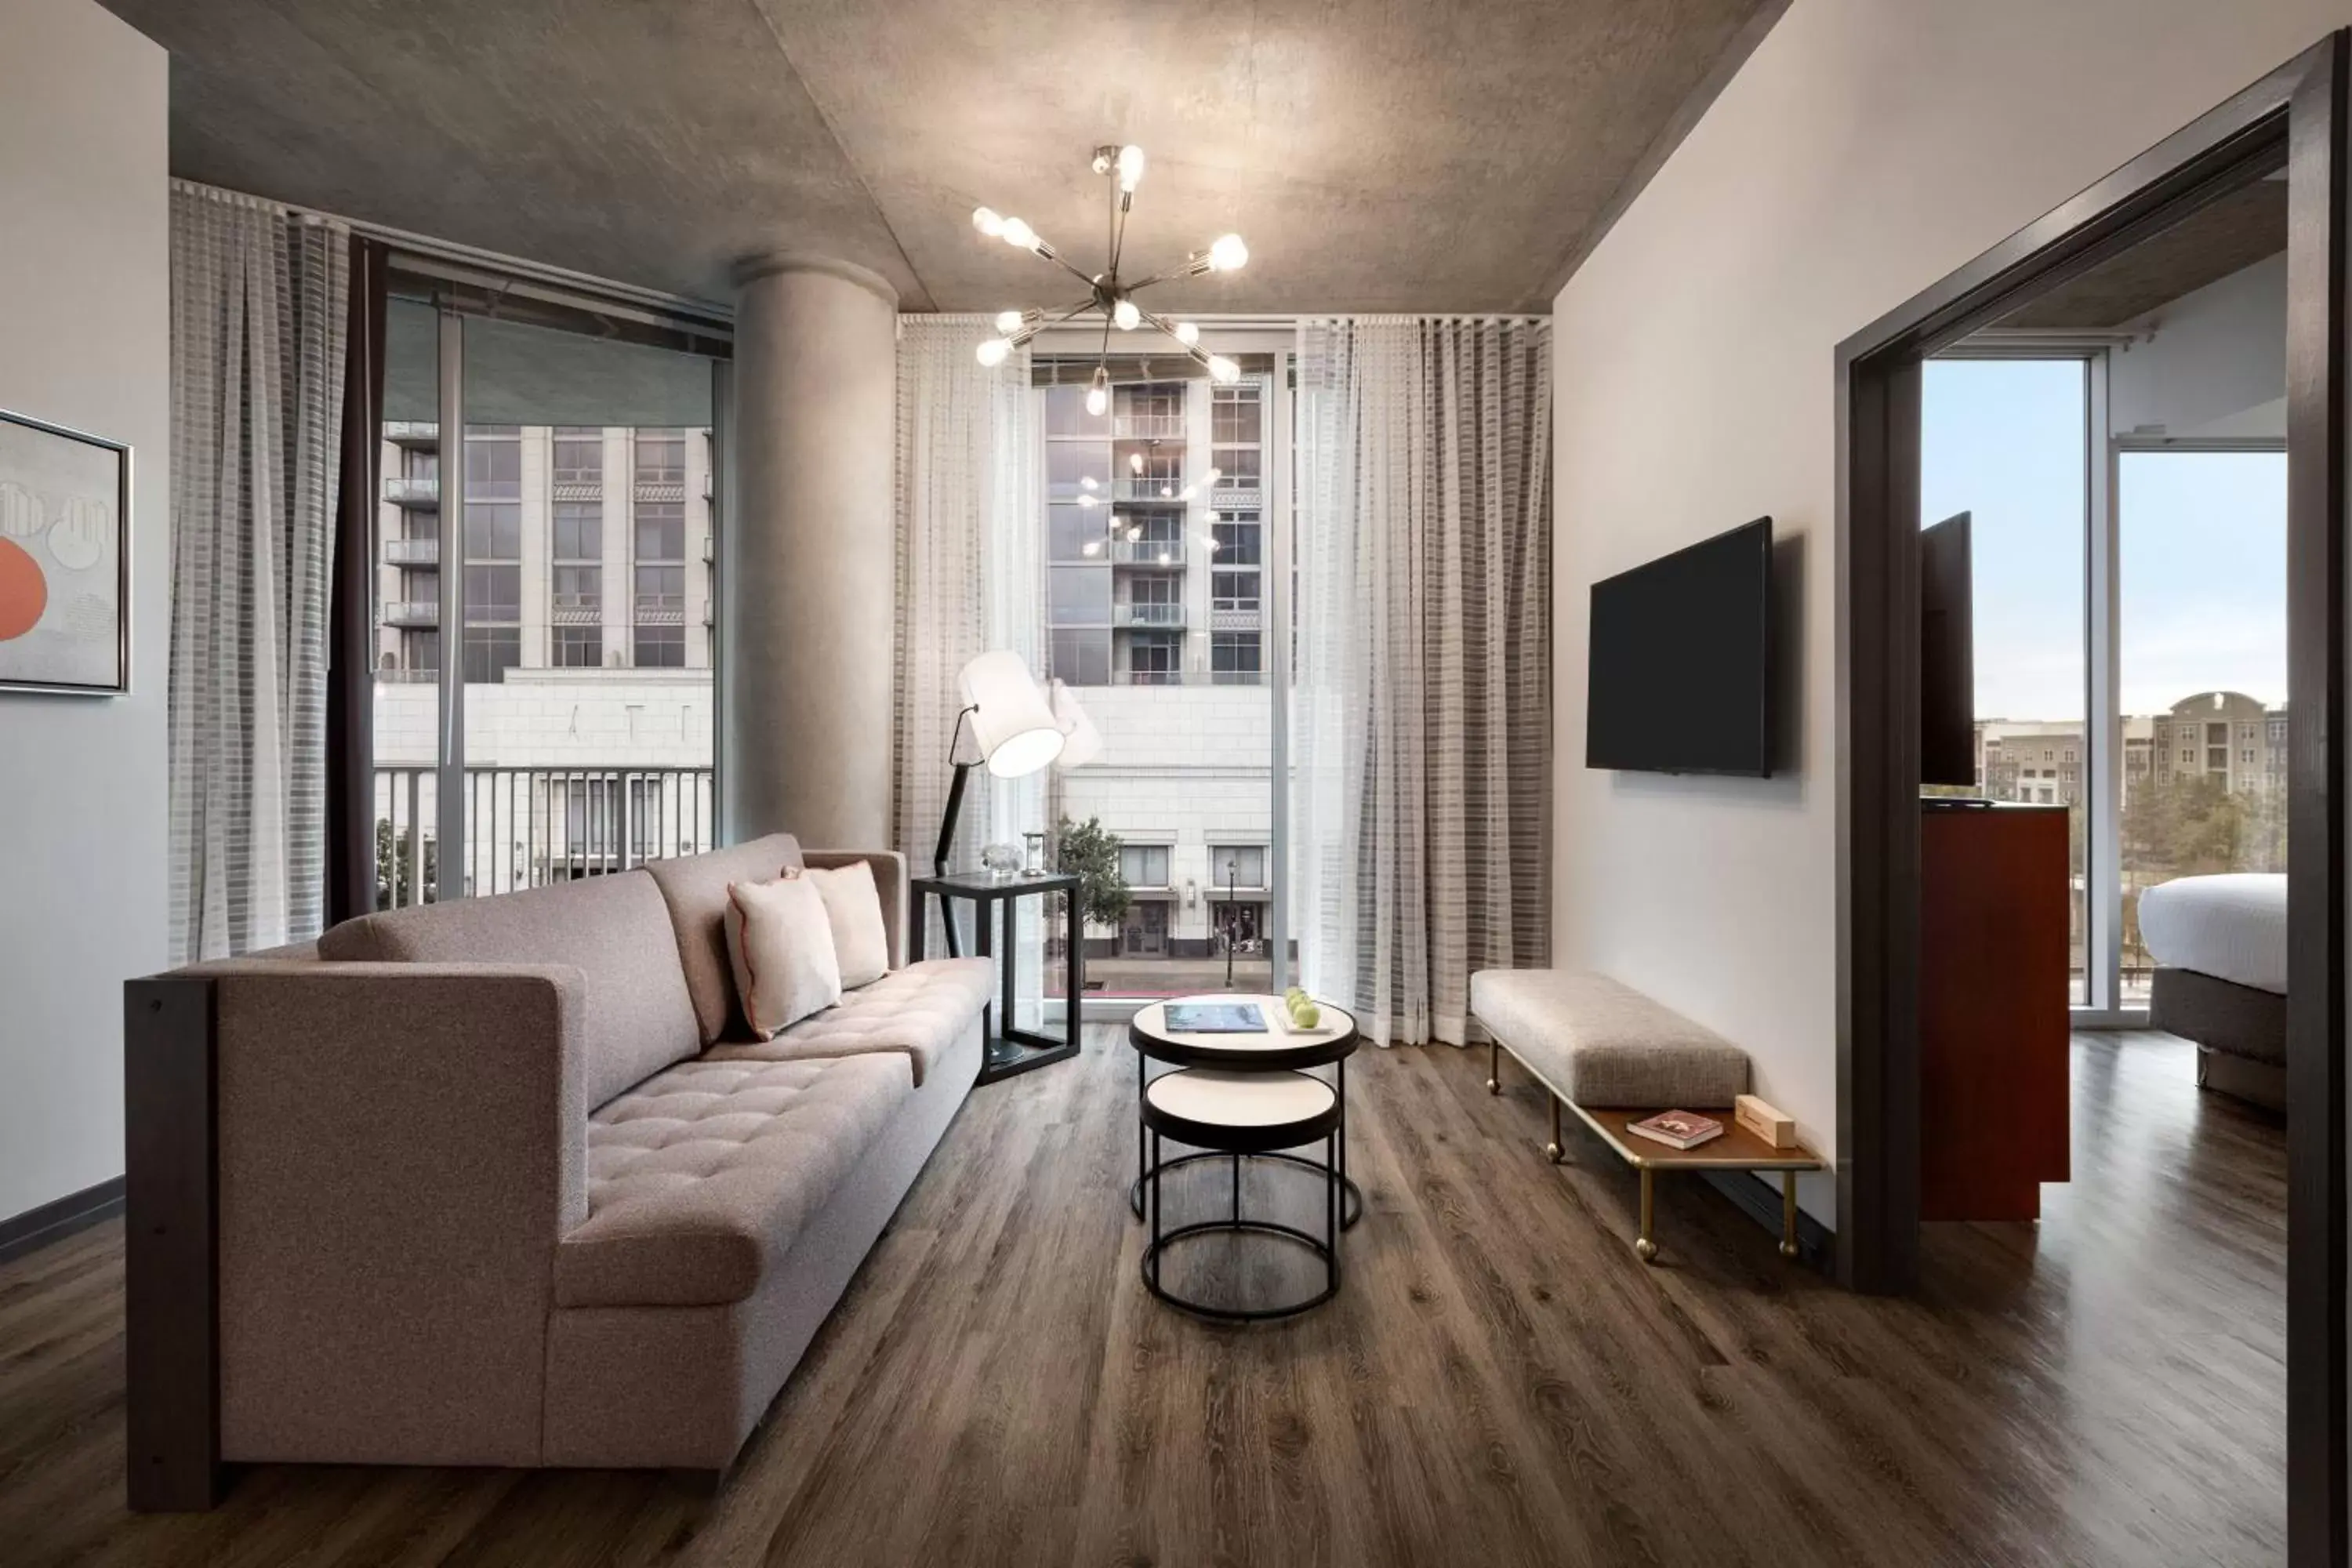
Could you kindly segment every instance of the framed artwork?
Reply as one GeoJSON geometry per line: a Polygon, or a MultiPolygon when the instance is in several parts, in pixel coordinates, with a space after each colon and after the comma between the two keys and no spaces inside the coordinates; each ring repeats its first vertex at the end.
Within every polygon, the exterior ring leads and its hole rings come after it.
{"type": "Polygon", "coordinates": [[[131,449],[122,444],[0,409],[0,693],[13,690],[118,696],[128,690],[130,660],[129,535],[131,449]]]}

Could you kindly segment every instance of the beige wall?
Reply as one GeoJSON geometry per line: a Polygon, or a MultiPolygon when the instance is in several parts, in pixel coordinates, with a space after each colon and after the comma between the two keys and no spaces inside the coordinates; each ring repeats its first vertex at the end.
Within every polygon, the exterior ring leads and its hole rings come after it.
{"type": "Polygon", "coordinates": [[[165,53],[89,0],[6,0],[0,17],[0,408],[101,434],[133,447],[131,694],[116,699],[0,694],[0,1220],[122,1173],[121,982],[166,966],[165,779],[169,350],[165,53]]]}
{"type": "MultiPolygon", "coordinates": [[[[2063,6],[2042,0],[1798,0],[1557,301],[1559,752],[1556,950],[1560,963],[1604,968],[1721,1030],[1754,1053],[1759,1090],[1796,1115],[1808,1140],[1831,1151],[1836,1122],[1833,354],[1837,342],[2352,17],[2347,0],[2075,0],[2063,6]],[[1799,762],[1772,781],[1708,781],[1591,772],[1582,768],[1587,590],[1591,581],[1767,512],[1801,567],[1801,625],[1791,641],[1799,762]]],[[[1808,1187],[1807,1207],[1832,1214],[1827,1181],[1808,1187]]]]}

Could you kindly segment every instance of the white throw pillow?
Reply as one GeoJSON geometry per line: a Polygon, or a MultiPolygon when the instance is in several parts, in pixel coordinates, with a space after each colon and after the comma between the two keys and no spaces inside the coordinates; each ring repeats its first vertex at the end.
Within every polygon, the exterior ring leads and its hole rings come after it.
{"type": "Polygon", "coordinates": [[[814,882],[794,867],[772,881],[730,883],[725,928],[731,966],[745,1016],[755,1037],[763,1041],[802,1018],[839,1002],[842,993],[841,975],[825,901],[814,882]]]}
{"type": "Polygon", "coordinates": [[[822,896],[829,919],[842,986],[845,989],[859,987],[883,977],[888,971],[888,936],[881,908],[878,889],[870,862],[861,860],[836,868],[809,868],[804,874],[822,896]]]}

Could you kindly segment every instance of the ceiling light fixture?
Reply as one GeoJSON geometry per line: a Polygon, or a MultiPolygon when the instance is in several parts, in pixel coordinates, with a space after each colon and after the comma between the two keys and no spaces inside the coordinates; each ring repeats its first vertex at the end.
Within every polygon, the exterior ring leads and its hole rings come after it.
{"type": "Polygon", "coordinates": [[[1085,401],[1088,414],[1098,418],[1108,414],[1111,401],[1108,355],[1111,331],[1131,331],[1147,324],[1172,339],[1186,355],[1222,384],[1238,381],[1241,372],[1234,360],[1200,349],[1198,326],[1145,310],[1134,301],[1136,293],[1157,283],[1241,268],[1250,256],[1239,235],[1223,235],[1203,250],[1192,252],[1178,266],[1129,283],[1120,274],[1126,222],[1145,166],[1144,153],[1138,146],[1104,145],[1094,150],[1091,167],[1108,181],[1108,261],[1098,276],[1083,272],[1022,220],[982,206],[973,211],[972,224],[983,237],[1000,239],[1059,266],[1089,287],[1087,297],[1058,311],[1007,309],[993,319],[997,335],[976,345],[978,363],[993,368],[1044,330],[1097,311],[1103,319],[1102,346],[1085,401]]]}

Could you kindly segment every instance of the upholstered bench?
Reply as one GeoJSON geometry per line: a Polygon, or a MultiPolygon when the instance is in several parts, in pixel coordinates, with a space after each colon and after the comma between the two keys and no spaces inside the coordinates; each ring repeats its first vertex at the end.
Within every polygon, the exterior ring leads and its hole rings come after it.
{"type": "Polygon", "coordinates": [[[1819,1168],[1819,1160],[1800,1146],[1778,1151],[1732,1121],[1729,1109],[1748,1086],[1748,1058],[1739,1047],[1629,986],[1601,974],[1557,970],[1486,970],[1471,976],[1470,1011],[1491,1037],[1488,1092],[1501,1093],[1500,1058],[1507,1051],[1545,1087],[1549,1100],[1550,1136],[1544,1153],[1556,1163],[1563,1158],[1562,1106],[1575,1112],[1612,1150],[1641,1172],[1641,1225],[1634,1250],[1645,1262],[1654,1260],[1653,1175],[1659,1168],[1777,1170],[1783,1173],[1784,1253],[1794,1255],[1794,1172],[1819,1168]],[[1625,1132],[1629,1121],[1668,1109],[1724,1111],[1725,1131],[1720,1138],[1690,1151],[1676,1151],[1625,1132]]]}

